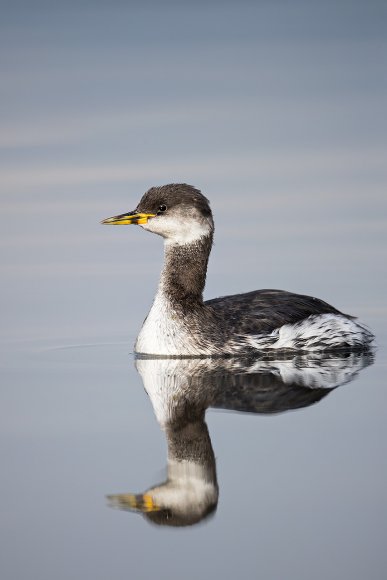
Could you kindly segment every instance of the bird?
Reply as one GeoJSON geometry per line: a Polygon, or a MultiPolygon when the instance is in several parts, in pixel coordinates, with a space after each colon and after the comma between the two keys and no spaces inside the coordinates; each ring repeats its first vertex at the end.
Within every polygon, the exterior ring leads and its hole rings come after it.
{"type": "Polygon", "coordinates": [[[214,223],[209,201],[196,187],[183,183],[172,183],[167,185],[151,187],[142,197],[135,210],[102,220],[102,224],[123,225],[136,224],[148,231],[160,235],[164,240],[164,264],[155,298],[138,336],[134,348],[136,356],[184,357],[255,356],[269,352],[304,352],[361,351],[369,348],[374,338],[372,332],[352,316],[343,313],[321,299],[276,289],[263,289],[203,301],[203,297],[209,257],[213,243],[214,223]]]}

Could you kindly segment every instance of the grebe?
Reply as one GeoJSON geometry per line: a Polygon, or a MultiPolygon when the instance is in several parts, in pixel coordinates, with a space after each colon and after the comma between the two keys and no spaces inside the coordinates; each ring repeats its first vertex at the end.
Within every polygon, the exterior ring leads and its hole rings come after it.
{"type": "Polygon", "coordinates": [[[192,357],[253,355],[265,351],[301,351],[363,350],[368,348],[373,339],[372,333],[348,315],[344,314],[320,299],[279,290],[260,290],[203,301],[203,291],[205,284],[208,260],[213,241],[214,224],[209,202],[198,189],[186,184],[170,184],[158,187],[153,187],[146,192],[134,211],[105,219],[102,223],[118,225],[135,224],[164,238],[165,258],[158,289],[151,309],[136,340],[135,353],[142,355],[173,357],[192,357]]]}

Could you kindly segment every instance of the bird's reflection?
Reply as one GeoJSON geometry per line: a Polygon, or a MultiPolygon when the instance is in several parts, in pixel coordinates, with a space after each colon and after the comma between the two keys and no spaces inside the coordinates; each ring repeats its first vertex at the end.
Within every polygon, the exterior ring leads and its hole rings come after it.
{"type": "Polygon", "coordinates": [[[153,523],[174,526],[184,526],[198,523],[215,511],[218,500],[218,489],[215,458],[205,418],[205,411],[209,407],[252,413],[269,414],[306,407],[319,401],[334,389],[353,380],[359,371],[373,362],[373,354],[368,352],[330,356],[304,355],[290,358],[253,360],[243,359],[180,359],[140,358],[136,360],[136,366],[153,406],[156,417],[166,436],[168,449],[167,481],[150,488],[144,493],[136,495],[130,493],[107,496],[111,506],[121,509],[140,512],[153,523]]]}

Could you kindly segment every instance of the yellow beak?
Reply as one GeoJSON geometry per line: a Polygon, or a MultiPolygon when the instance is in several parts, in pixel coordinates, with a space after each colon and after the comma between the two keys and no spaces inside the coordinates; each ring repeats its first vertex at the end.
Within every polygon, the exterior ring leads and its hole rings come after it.
{"type": "Polygon", "coordinates": [[[146,494],[133,495],[135,494],[119,494],[106,496],[111,506],[117,508],[125,510],[135,511],[139,511],[144,513],[149,512],[159,511],[161,508],[155,504],[154,500],[150,494],[144,493],[146,494]]]}
{"type": "Polygon", "coordinates": [[[149,218],[155,217],[157,214],[140,213],[134,212],[127,212],[129,213],[119,215],[104,219],[101,223],[104,224],[120,225],[141,224],[146,224],[149,218]]]}

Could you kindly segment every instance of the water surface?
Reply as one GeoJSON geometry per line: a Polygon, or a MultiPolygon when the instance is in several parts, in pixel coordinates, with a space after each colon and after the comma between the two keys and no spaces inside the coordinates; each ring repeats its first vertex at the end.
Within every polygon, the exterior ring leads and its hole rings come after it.
{"type": "Polygon", "coordinates": [[[378,2],[311,3],[298,0],[292,3],[198,3],[186,8],[175,3],[78,3],[55,4],[14,2],[2,9],[1,28],[0,197],[1,213],[0,438],[1,578],[6,580],[195,578],[380,579],[387,576],[386,537],[386,320],[386,156],[385,5],[378,2]],[[278,288],[314,295],[359,318],[376,333],[375,359],[259,361],[252,365],[161,368],[133,360],[132,345],[154,295],[162,259],[162,241],[134,227],[103,228],[100,220],[132,209],[149,186],[176,181],[192,183],[210,198],[216,222],[215,246],[211,256],[205,298],[263,288],[278,288]],[[149,499],[132,498],[168,481],[178,478],[179,507],[151,510],[149,499]],[[182,473],[173,464],[176,454],[186,463],[182,473]]]}

